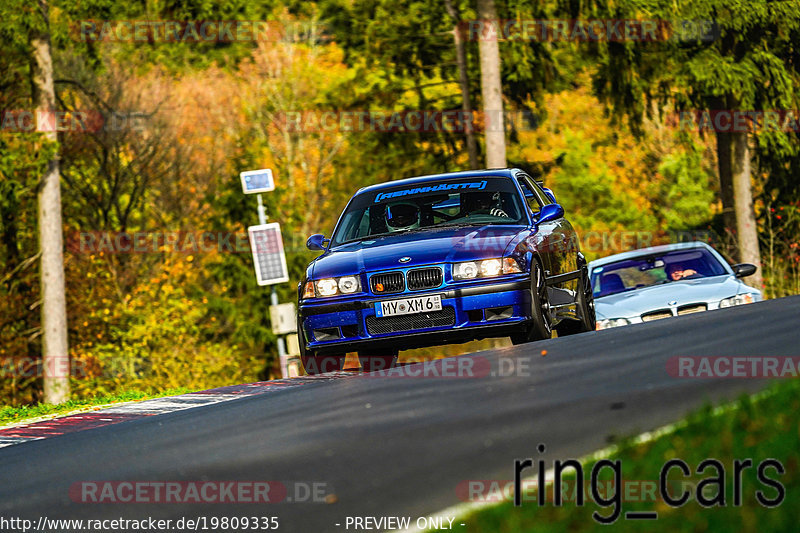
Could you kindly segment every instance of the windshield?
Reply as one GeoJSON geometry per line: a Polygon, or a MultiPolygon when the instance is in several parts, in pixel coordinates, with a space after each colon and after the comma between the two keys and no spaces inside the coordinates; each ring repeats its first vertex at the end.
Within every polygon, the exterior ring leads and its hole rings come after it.
{"type": "Polygon", "coordinates": [[[683,280],[723,275],[728,273],[721,263],[706,249],[691,249],[638,257],[608,264],[594,268],[591,275],[591,281],[594,297],[601,297],[660,284],[676,282],[683,280]]]}
{"type": "Polygon", "coordinates": [[[332,246],[371,237],[450,226],[473,225],[518,225],[527,223],[525,211],[514,182],[508,178],[468,177],[431,182],[415,186],[408,185],[382,189],[360,194],[351,201],[342,217],[332,238],[332,246]]]}

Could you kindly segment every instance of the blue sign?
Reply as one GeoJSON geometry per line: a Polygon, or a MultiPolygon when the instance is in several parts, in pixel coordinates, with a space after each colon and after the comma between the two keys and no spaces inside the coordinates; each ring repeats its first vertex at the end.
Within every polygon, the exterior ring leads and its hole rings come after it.
{"type": "Polygon", "coordinates": [[[267,192],[274,190],[274,184],[273,175],[271,169],[262,169],[260,170],[248,171],[240,173],[240,177],[242,182],[242,186],[244,194],[249,194],[267,192]]]}

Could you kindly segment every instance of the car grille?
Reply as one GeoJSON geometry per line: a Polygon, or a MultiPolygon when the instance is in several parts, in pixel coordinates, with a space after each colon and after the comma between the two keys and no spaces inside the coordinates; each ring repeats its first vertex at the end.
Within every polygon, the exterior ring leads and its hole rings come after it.
{"type": "Polygon", "coordinates": [[[427,328],[438,327],[451,326],[455,324],[455,308],[447,306],[440,311],[380,318],[375,316],[370,316],[366,318],[366,325],[368,333],[371,335],[400,332],[427,328]]]}
{"type": "Polygon", "coordinates": [[[380,294],[398,293],[404,291],[404,281],[402,272],[390,272],[373,275],[370,280],[370,285],[373,293],[380,294]],[[379,290],[379,285],[383,287],[383,290],[379,290]]]}
{"type": "Polygon", "coordinates": [[[677,312],[678,316],[685,315],[699,312],[703,312],[707,310],[707,304],[692,304],[690,305],[686,305],[679,308],[677,312]]]}
{"type": "Polygon", "coordinates": [[[442,284],[442,270],[438,268],[427,268],[421,269],[411,270],[407,272],[407,283],[409,290],[417,290],[428,289],[438,287],[442,284]]]}
{"type": "Polygon", "coordinates": [[[672,312],[668,310],[660,310],[641,315],[641,319],[645,322],[647,322],[661,319],[671,317],[673,316],[672,312]]]}

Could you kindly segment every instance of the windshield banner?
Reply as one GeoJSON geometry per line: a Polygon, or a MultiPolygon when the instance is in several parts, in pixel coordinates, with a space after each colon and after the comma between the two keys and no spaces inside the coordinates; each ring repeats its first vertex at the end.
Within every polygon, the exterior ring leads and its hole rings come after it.
{"type": "Polygon", "coordinates": [[[479,182],[453,183],[447,183],[431,186],[420,187],[385,193],[379,193],[373,202],[377,203],[388,198],[395,198],[424,193],[463,189],[469,189],[484,190],[488,182],[484,180],[479,182]]]}

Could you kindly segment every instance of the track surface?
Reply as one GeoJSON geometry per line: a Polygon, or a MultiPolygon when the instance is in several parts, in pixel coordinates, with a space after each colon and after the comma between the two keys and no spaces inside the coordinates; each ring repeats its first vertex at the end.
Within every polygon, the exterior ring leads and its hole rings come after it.
{"type": "MultiPolygon", "coordinates": [[[[63,518],[119,518],[223,516],[278,516],[281,531],[345,531],[346,516],[423,516],[460,502],[455,489],[468,479],[512,479],[514,458],[544,458],[551,467],[553,459],[576,458],[607,445],[614,437],[654,429],[678,419],[710,399],[716,402],[765,387],[766,380],[736,379],[678,379],[667,373],[667,361],[674,356],[800,356],[800,296],[744,306],[463,356],[473,359],[477,369],[488,360],[494,371],[512,375],[465,378],[355,378],[323,381],[262,395],[122,423],[0,449],[0,516],[63,518]],[[72,483],[95,480],[199,481],[212,480],[280,480],[293,492],[293,483],[324,483],[329,503],[229,504],[84,504],[71,501],[68,492],[72,483]],[[539,442],[548,446],[545,455],[535,452],[539,442]]],[[[457,531],[473,531],[469,523],[460,528],[456,520],[457,531]]]]}

